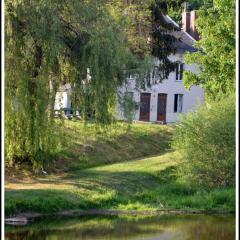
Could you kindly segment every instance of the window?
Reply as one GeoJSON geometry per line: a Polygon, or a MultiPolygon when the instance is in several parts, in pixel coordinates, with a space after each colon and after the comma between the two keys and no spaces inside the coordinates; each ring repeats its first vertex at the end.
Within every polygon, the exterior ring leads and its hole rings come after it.
{"type": "Polygon", "coordinates": [[[178,112],[178,113],[182,112],[183,100],[183,94],[175,94],[174,97],[174,112],[178,112]]]}
{"type": "Polygon", "coordinates": [[[150,71],[149,71],[145,73],[144,78],[143,80],[142,78],[141,84],[141,88],[142,90],[146,90],[147,87],[151,87],[151,75],[150,71]]]}
{"type": "Polygon", "coordinates": [[[129,71],[127,74],[127,78],[130,79],[131,79],[131,75],[129,71]]]}
{"type": "Polygon", "coordinates": [[[151,87],[151,74],[149,70],[145,75],[145,87],[151,87]]]}
{"type": "Polygon", "coordinates": [[[154,66],[154,68],[152,72],[152,83],[155,84],[156,84],[159,78],[159,71],[158,66],[154,66]]]}
{"type": "Polygon", "coordinates": [[[184,66],[184,64],[182,63],[177,63],[176,66],[176,81],[182,81],[184,66]]]}
{"type": "Polygon", "coordinates": [[[129,71],[126,72],[126,78],[130,80],[134,79],[135,77],[134,73],[133,72],[129,70],[129,71]]]}

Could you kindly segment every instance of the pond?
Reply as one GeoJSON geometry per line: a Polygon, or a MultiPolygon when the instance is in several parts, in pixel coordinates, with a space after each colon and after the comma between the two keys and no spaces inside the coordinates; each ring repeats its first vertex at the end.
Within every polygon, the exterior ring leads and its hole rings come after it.
{"type": "Polygon", "coordinates": [[[194,239],[201,240],[235,240],[235,217],[232,215],[161,215],[163,216],[145,217],[141,217],[131,216],[127,217],[107,216],[87,216],[75,218],[59,218],[39,220],[24,226],[5,226],[5,240],[77,240],[81,239],[88,240],[92,239],[95,240],[123,240],[127,239],[132,240],[170,240],[174,239],[183,240],[190,240],[194,239]]]}

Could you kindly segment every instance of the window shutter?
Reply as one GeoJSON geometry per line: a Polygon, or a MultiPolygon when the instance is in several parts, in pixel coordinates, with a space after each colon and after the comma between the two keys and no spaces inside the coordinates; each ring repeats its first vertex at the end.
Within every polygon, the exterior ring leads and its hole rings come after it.
{"type": "Polygon", "coordinates": [[[183,74],[183,65],[185,64],[180,64],[180,76],[179,80],[182,80],[183,74]]]}
{"type": "Polygon", "coordinates": [[[174,112],[177,112],[178,102],[178,94],[175,94],[174,97],[174,112]]]}

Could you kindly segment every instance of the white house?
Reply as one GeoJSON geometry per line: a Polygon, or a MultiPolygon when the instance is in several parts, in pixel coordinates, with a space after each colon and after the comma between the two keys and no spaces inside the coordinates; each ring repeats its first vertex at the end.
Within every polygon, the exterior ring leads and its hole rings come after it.
{"type": "MultiPolygon", "coordinates": [[[[127,94],[131,95],[134,102],[138,103],[138,106],[132,120],[151,122],[160,122],[169,123],[178,121],[180,114],[183,114],[195,109],[198,104],[203,104],[204,100],[204,92],[202,88],[197,86],[192,86],[189,91],[184,88],[182,80],[184,70],[188,70],[196,72],[196,66],[192,65],[187,65],[185,62],[185,56],[186,52],[193,52],[197,50],[193,47],[194,43],[199,37],[194,26],[194,22],[196,17],[196,11],[186,12],[183,13],[183,26],[182,30],[174,33],[181,41],[177,46],[177,53],[169,57],[170,59],[177,62],[176,68],[174,72],[171,72],[167,79],[163,80],[161,83],[151,84],[151,87],[147,87],[143,90],[136,87],[136,82],[134,76],[129,76],[126,84],[119,88],[119,95],[123,96],[127,94]]],[[[71,108],[70,89],[70,85],[58,92],[56,98],[55,109],[65,108],[67,109],[71,108]]],[[[124,114],[120,107],[118,107],[117,114],[118,119],[124,119],[124,114]]],[[[158,76],[155,74],[153,65],[153,70],[150,77],[151,82],[157,81],[158,76]]],[[[176,25],[177,25],[171,18],[167,16],[166,19],[176,25]]],[[[154,64],[158,65],[158,60],[156,60],[154,64]]]]}
{"type": "MultiPolygon", "coordinates": [[[[122,96],[125,94],[130,94],[132,97],[134,102],[139,103],[133,118],[135,120],[151,122],[164,122],[169,123],[177,121],[181,113],[186,113],[190,111],[195,109],[198,104],[202,104],[204,100],[204,92],[202,88],[196,86],[192,86],[189,91],[184,88],[182,80],[182,74],[183,70],[187,70],[196,71],[194,66],[190,66],[184,63],[184,54],[178,53],[170,58],[177,60],[180,62],[177,66],[177,68],[175,72],[170,73],[168,79],[162,81],[162,83],[155,84],[150,87],[145,88],[145,90],[137,89],[135,79],[130,77],[125,85],[120,88],[118,93],[122,96]]],[[[118,115],[119,119],[124,119],[124,114],[119,107],[118,115]]]]}
{"type": "Polygon", "coordinates": [[[64,109],[66,115],[71,114],[71,110],[70,110],[72,106],[71,97],[71,88],[70,84],[65,84],[64,86],[60,87],[56,94],[54,108],[54,110],[59,111],[57,110],[64,109]]]}
{"type": "MultiPolygon", "coordinates": [[[[139,103],[133,118],[134,120],[150,122],[162,122],[169,123],[178,121],[180,115],[196,109],[197,105],[203,104],[204,100],[204,92],[202,88],[197,86],[192,86],[188,92],[183,85],[183,71],[188,70],[193,72],[197,72],[196,66],[185,64],[185,56],[186,52],[193,52],[197,50],[194,47],[194,42],[199,39],[199,37],[194,24],[196,17],[196,11],[192,11],[190,12],[184,11],[182,15],[182,22],[183,26],[181,31],[172,33],[181,40],[177,46],[177,50],[176,54],[169,57],[171,61],[177,62],[175,72],[171,72],[167,79],[163,80],[161,83],[151,84],[151,87],[147,87],[143,90],[136,88],[135,77],[129,76],[126,84],[119,89],[119,94],[121,97],[125,94],[131,95],[134,102],[139,103]]],[[[155,81],[157,77],[154,71],[154,65],[150,78],[151,83],[155,81]]],[[[118,119],[124,119],[124,113],[119,106],[118,115],[118,119]]],[[[170,17],[166,16],[166,20],[178,26],[170,17]]],[[[157,59],[154,64],[158,65],[157,59]]]]}

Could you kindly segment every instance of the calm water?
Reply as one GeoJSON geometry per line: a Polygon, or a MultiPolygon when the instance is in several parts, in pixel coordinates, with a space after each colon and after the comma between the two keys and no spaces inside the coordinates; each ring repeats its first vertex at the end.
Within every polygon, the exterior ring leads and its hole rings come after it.
{"type": "Polygon", "coordinates": [[[227,240],[231,240],[235,239],[235,216],[224,216],[192,215],[177,216],[169,215],[167,216],[149,217],[144,219],[133,217],[126,218],[120,217],[82,217],[71,219],[50,219],[37,221],[25,226],[18,227],[8,226],[5,227],[5,239],[20,240],[73,240],[82,239],[87,240],[91,239],[96,240],[104,239],[109,240],[134,240],[173,240],[227,240]]]}

